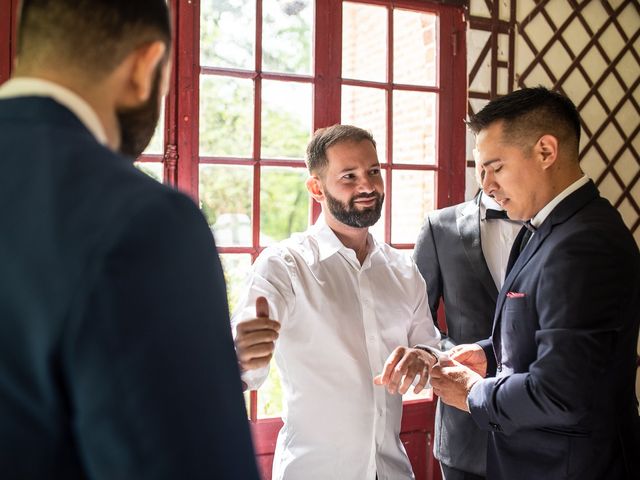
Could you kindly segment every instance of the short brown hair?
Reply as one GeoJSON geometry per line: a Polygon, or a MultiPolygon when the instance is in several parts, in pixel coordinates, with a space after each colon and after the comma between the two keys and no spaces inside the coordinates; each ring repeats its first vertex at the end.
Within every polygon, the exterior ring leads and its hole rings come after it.
{"type": "Polygon", "coordinates": [[[169,10],[165,0],[22,0],[19,21],[17,57],[21,61],[32,62],[38,65],[44,64],[74,66],[86,73],[88,78],[99,77],[112,71],[135,49],[147,43],[163,40],[169,53],[172,40],[172,33],[169,10]]]}
{"type": "Polygon", "coordinates": [[[369,131],[350,125],[345,125],[337,124],[332,126],[316,130],[312,138],[307,147],[306,163],[310,173],[320,173],[327,166],[328,162],[326,155],[326,150],[333,145],[340,143],[349,141],[353,142],[370,141],[376,148],[376,143],[372,135],[369,131]]]}

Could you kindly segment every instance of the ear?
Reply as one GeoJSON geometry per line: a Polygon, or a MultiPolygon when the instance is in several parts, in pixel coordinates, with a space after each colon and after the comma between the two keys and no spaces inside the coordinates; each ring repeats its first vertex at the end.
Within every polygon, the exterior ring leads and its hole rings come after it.
{"type": "Polygon", "coordinates": [[[547,133],[539,139],[534,148],[539,155],[541,162],[542,168],[546,170],[550,167],[555,164],[558,154],[558,141],[556,137],[547,133]]]}
{"type": "Polygon", "coordinates": [[[166,50],[166,45],[161,41],[154,41],[138,48],[129,55],[130,65],[127,93],[127,100],[122,103],[128,103],[131,107],[139,105],[149,99],[152,90],[155,77],[156,69],[164,55],[166,50]]]}
{"type": "Polygon", "coordinates": [[[305,185],[306,184],[307,189],[311,195],[317,202],[321,203],[325,198],[320,179],[316,175],[312,175],[307,178],[305,185]]]}

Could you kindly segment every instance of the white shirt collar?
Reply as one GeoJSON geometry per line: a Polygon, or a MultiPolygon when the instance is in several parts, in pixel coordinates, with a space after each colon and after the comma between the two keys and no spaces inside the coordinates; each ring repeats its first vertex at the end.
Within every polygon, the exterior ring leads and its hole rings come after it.
{"type": "Polygon", "coordinates": [[[107,136],[103,126],[97,114],[85,100],[75,93],[68,89],[58,84],[43,79],[28,77],[17,77],[9,80],[0,87],[0,99],[31,96],[46,97],[50,98],[70,110],[83,124],[93,135],[98,142],[103,145],[107,145],[107,136]]]}
{"type": "Polygon", "coordinates": [[[585,174],[582,177],[570,185],[546,205],[531,219],[531,223],[535,228],[539,228],[544,221],[561,201],[580,188],[588,183],[589,179],[585,174]]]}
{"type": "MultiPolygon", "coordinates": [[[[354,252],[341,242],[333,230],[327,225],[324,214],[321,214],[312,228],[314,229],[314,235],[317,241],[319,250],[319,261],[323,261],[342,249],[354,252]]],[[[379,247],[378,243],[372,235],[368,232],[368,239],[367,244],[369,248],[368,252],[370,257],[379,247]]]]}

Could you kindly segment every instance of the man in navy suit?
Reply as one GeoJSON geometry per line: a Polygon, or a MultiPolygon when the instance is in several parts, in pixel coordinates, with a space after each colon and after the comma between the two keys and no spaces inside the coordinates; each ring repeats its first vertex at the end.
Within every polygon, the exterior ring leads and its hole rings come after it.
{"type": "Polygon", "coordinates": [[[598,192],[593,182],[581,172],[578,160],[580,121],[574,105],[566,97],[540,87],[520,90],[493,101],[471,119],[470,127],[476,134],[476,160],[484,170],[483,189],[507,211],[510,218],[526,221],[512,248],[505,282],[499,294],[492,334],[489,340],[453,348],[450,361],[444,360],[433,369],[431,380],[435,391],[443,401],[469,413],[478,426],[490,432],[487,463],[487,479],[639,479],[640,423],[635,392],[636,349],[640,319],[640,253],[618,212],[598,192]]]}
{"type": "Polygon", "coordinates": [[[167,77],[172,32],[166,0],[24,0],[20,19],[18,61],[13,78],[0,88],[0,203],[3,212],[0,239],[0,471],[3,479],[155,479],[200,478],[257,479],[257,475],[229,322],[224,279],[210,229],[191,199],[154,181],[134,168],[133,160],[146,146],[154,130],[167,77]]]}

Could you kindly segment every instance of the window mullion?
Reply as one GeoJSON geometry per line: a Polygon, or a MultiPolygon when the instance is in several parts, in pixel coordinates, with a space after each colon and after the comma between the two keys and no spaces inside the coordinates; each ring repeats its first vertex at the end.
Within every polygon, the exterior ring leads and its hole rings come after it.
{"type": "Polygon", "coordinates": [[[260,200],[261,168],[260,161],[261,157],[262,117],[262,80],[261,76],[262,68],[262,40],[263,10],[262,0],[256,0],[256,21],[255,44],[255,69],[256,75],[254,79],[254,116],[253,151],[254,165],[253,169],[252,228],[252,244],[255,249],[259,248],[260,240],[260,200]]]}
{"type": "Polygon", "coordinates": [[[439,114],[437,135],[438,149],[438,173],[436,177],[435,207],[440,208],[462,202],[464,198],[465,182],[465,153],[466,143],[464,119],[466,110],[466,95],[461,93],[466,91],[466,52],[464,48],[464,40],[460,38],[465,32],[464,22],[459,9],[443,6],[440,17],[437,40],[439,64],[438,71],[440,92],[438,96],[438,110],[439,114]],[[458,36],[455,42],[453,36],[458,36]]]}
{"type": "MultiPolygon", "coordinates": [[[[316,0],[315,5],[314,69],[313,130],[339,123],[341,114],[342,32],[342,0],[316,0]]],[[[312,199],[310,211],[310,223],[314,223],[321,212],[320,205],[312,199]]]]}
{"type": "Polygon", "coordinates": [[[200,2],[180,2],[174,0],[173,4],[177,4],[175,24],[174,64],[176,79],[173,85],[174,90],[171,94],[175,99],[175,110],[169,114],[175,119],[177,158],[176,182],[179,189],[186,193],[198,202],[198,185],[199,173],[198,169],[199,139],[199,89],[200,73],[199,69],[200,39],[200,2]]]}
{"type": "Polygon", "coordinates": [[[11,73],[13,60],[15,56],[15,44],[16,18],[17,4],[18,0],[0,0],[0,12],[8,12],[8,14],[0,16],[0,32],[9,32],[0,36],[0,84],[9,79],[11,73]]]}

